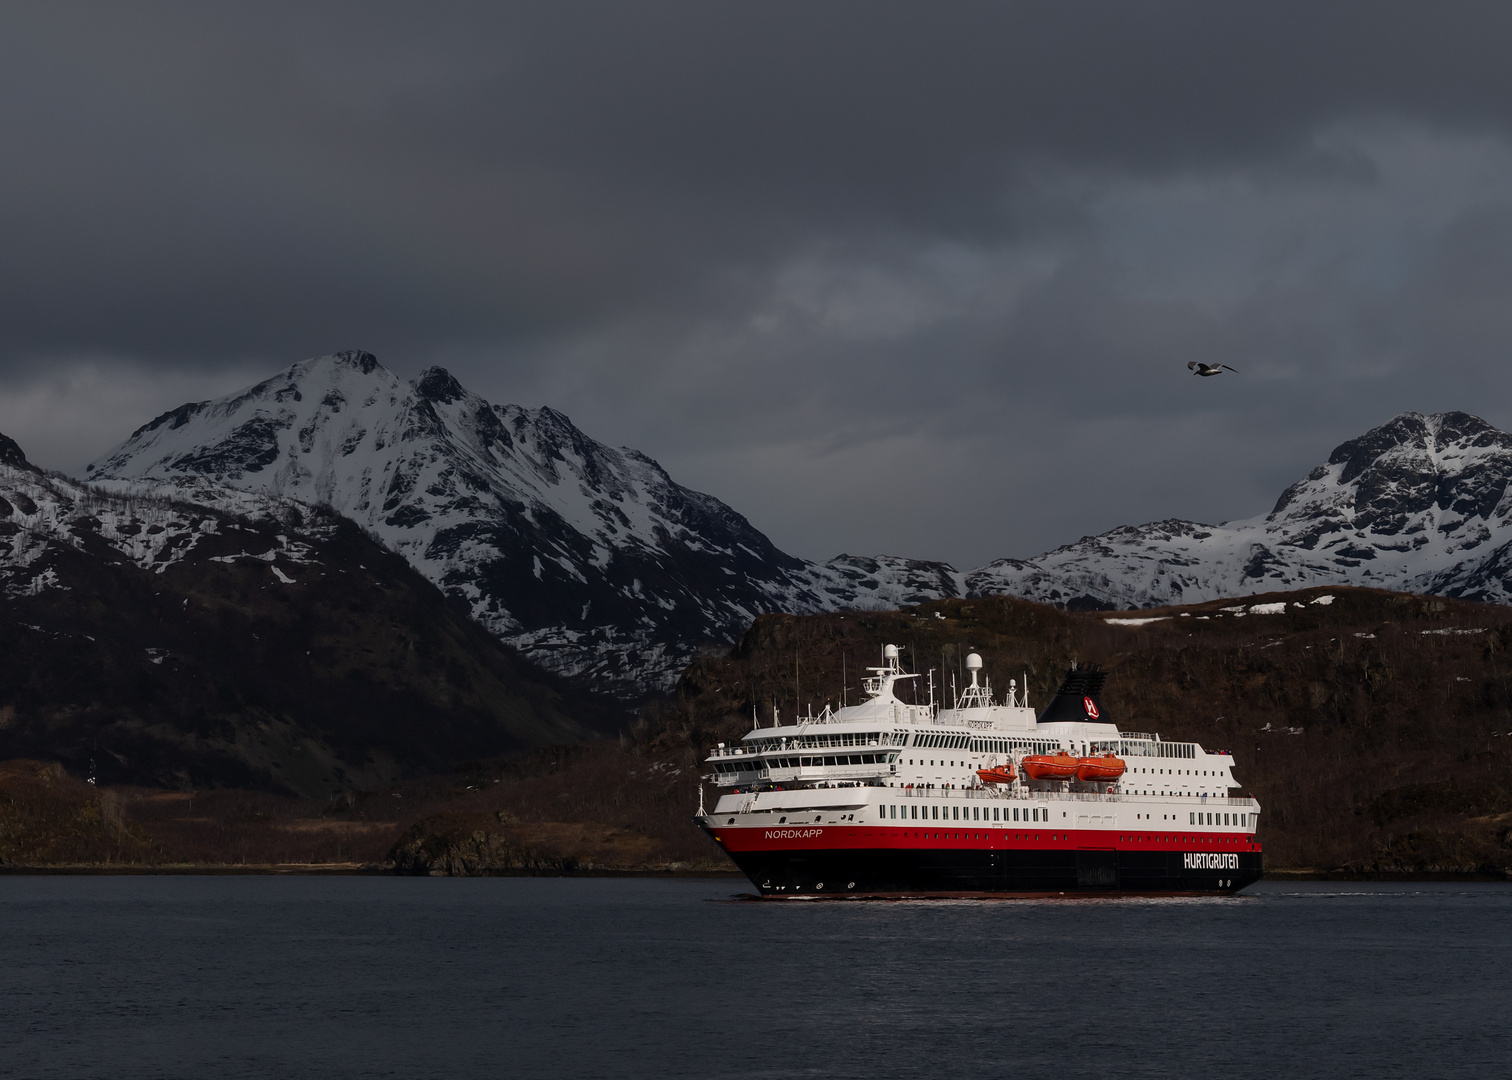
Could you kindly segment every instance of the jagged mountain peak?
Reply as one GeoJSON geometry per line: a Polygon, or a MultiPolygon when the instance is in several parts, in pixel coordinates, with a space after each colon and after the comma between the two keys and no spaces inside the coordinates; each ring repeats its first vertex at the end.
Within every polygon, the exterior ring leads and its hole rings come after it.
{"type": "Polygon", "coordinates": [[[1462,411],[1426,415],[1414,412],[1400,414],[1389,421],[1335,448],[1328,460],[1327,465],[1341,465],[1338,482],[1348,483],[1370,468],[1384,461],[1400,460],[1433,462],[1441,449],[1463,444],[1483,446],[1497,444],[1512,446],[1512,437],[1496,429],[1479,417],[1462,411]]]}
{"type": "Polygon", "coordinates": [[[1404,413],[1335,448],[1326,461],[1281,494],[1273,510],[1261,517],[1215,525],[1170,521],[1121,527],[1029,560],[1001,560],[967,576],[967,589],[980,593],[1002,592],[1077,606],[1146,607],[1314,585],[1354,584],[1499,601],[1512,599],[1512,582],[1487,568],[1512,564],[1512,502],[1506,491],[1512,479],[1512,437],[1472,414],[1457,411],[1432,414],[1404,413]]]}
{"type": "Polygon", "coordinates": [[[370,353],[352,350],[303,360],[239,392],[218,399],[185,404],[164,413],[139,428],[116,450],[85,468],[90,479],[122,478],[173,483],[182,489],[198,478],[236,485],[267,469],[275,474],[287,448],[280,432],[297,431],[301,450],[308,452],[313,431],[324,424],[322,417],[336,416],[356,404],[368,408],[385,401],[392,403],[408,388],[370,353]]]}
{"type": "Polygon", "coordinates": [[[422,399],[443,404],[449,404],[463,398],[466,393],[459,381],[444,368],[439,366],[431,366],[424,370],[415,383],[416,392],[422,399]]]}
{"type": "Polygon", "coordinates": [[[364,374],[370,373],[380,366],[376,356],[369,352],[362,350],[345,350],[330,355],[329,359],[334,361],[351,365],[364,374]]]}
{"type": "Polygon", "coordinates": [[[2,433],[0,433],[0,465],[37,472],[37,468],[29,462],[21,448],[15,441],[2,433]]]}
{"type": "Polygon", "coordinates": [[[961,575],[943,563],[845,556],[817,565],[783,553],[742,515],[712,496],[684,488],[646,453],[596,442],[559,410],[489,403],[441,367],[429,367],[408,384],[363,352],[307,359],[235,395],[179,408],[148,425],[89,468],[94,482],[116,490],[166,487],[179,497],[217,504],[252,493],[325,505],[357,522],[468,607],[482,625],[558,674],[587,678],[596,688],[631,697],[671,685],[689,658],[710,643],[731,642],[759,612],[891,607],[960,593],[961,575]]]}
{"type": "Polygon", "coordinates": [[[1293,524],[1331,532],[1325,521],[1383,535],[1400,535],[1416,528],[1442,530],[1451,518],[1459,524],[1470,518],[1488,519],[1499,507],[1512,474],[1512,437],[1469,413],[1453,412],[1429,415],[1405,413],[1336,448],[1325,463],[1285,491],[1266,520],[1273,525],[1293,524]]]}
{"type": "Polygon", "coordinates": [[[167,413],[89,468],[94,482],[119,490],[165,485],[181,496],[215,502],[228,490],[257,492],[329,506],[369,530],[447,592],[465,601],[480,623],[558,673],[588,677],[597,687],[632,695],[673,681],[687,658],[710,641],[729,641],[760,611],[825,607],[835,602],[805,563],[785,555],[739,514],[710,496],[682,488],[649,456],[599,444],[556,409],[491,404],[440,367],[429,367],[412,383],[402,381],[366,353],[345,353],[303,361],[241,392],[167,413]]]}

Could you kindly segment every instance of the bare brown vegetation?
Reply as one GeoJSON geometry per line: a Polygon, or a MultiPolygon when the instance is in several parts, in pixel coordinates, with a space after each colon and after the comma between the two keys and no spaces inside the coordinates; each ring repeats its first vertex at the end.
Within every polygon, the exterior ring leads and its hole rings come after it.
{"type": "Polygon", "coordinates": [[[14,869],[73,868],[115,870],[214,869],[396,870],[407,873],[729,871],[728,861],[691,826],[690,814],[697,797],[694,775],[613,743],[545,750],[471,767],[461,773],[318,801],[244,790],[167,791],[124,787],[97,789],[48,762],[14,761],[0,765],[0,867],[14,869]]]}

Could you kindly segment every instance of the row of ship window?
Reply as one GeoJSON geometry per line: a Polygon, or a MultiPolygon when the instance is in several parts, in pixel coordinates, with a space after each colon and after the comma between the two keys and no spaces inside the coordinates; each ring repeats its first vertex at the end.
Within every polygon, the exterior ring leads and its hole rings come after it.
{"type": "Polygon", "coordinates": [[[922,733],[914,736],[913,745],[919,747],[965,749],[970,739],[965,735],[953,735],[930,733],[922,733]]]}
{"type": "Polygon", "coordinates": [[[947,749],[970,749],[976,752],[1003,753],[1021,749],[1036,752],[1054,752],[1060,744],[1041,740],[1015,739],[975,739],[970,736],[935,732],[924,732],[913,735],[911,741],[908,733],[889,733],[867,732],[829,735],[812,735],[757,739],[746,742],[744,749],[750,755],[780,750],[824,749],[857,746],[907,746],[947,749]]]}
{"type": "Polygon", "coordinates": [[[985,738],[972,740],[970,748],[973,752],[1006,754],[1018,750],[1026,750],[1033,753],[1052,753],[1061,748],[1059,743],[1041,740],[1017,739],[985,738]]]}
{"type": "MultiPolygon", "coordinates": [[[[1036,807],[992,807],[949,805],[889,805],[879,805],[879,816],[885,820],[914,820],[1035,821],[1048,821],[1048,809],[1036,807]]],[[[1255,815],[1219,812],[1189,812],[1189,824],[1195,825],[1253,827],[1255,815]]]]}
{"type": "Polygon", "coordinates": [[[885,764],[893,760],[895,755],[883,753],[873,754],[864,754],[808,756],[765,759],[749,759],[745,761],[718,761],[714,763],[715,772],[727,774],[756,771],[761,768],[803,768],[823,766],[877,764],[885,764]]]}
{"type": "Polygon", "coordinates": [[[858,746],[907,745],[907,733],[853,732],[837,734],[812,735],[754,739],[744,743],[747,755],[778,750],[824,749],[858,746]]]}
{"type": "Polygon", "coordinates": [[[885,820],[956,820],[993,821],[1048,821],[1048,808],[1030,807],[1016,807],[1008,808],[952,805],[945,806],[931,805],[879,805],[880,817],[885,820]],[[989,808],[992,816],[987,816],[989,808]]]}
{"type": "Polygon", "coordinates": [[[1217,771],[1199,770],[1175,770],[1153,769],[1134,768],[1129,770],[1132,773],[1139,773],[1159,775],[1189,775],[1216,776],[1220,775],[1217,771]]]}
{"type": "MultiPolygon", "coordinates": [[[[744,745],[746,754],[752,756],[777,750],[823,750],[832,747],[865,746],[909,746],[909,734],[905,732],[881,732],[869,731],[838,735],[793,735],[787,738],[759,738],[744,745]]],[[[937,732],[920,732],[913,736],[912,746],[948,750],[971,750],[975,753],[1012,753],[1016,750],[1027,750],[1032,753],[1053,753],[1061,748],[1060,744],[1034,738],[972,738],[967,735],[944,735],[937,732]]],[[[1133,744],[1109,740],[1091,744],[1093,750],[1122,750],[1126,755],[1168,758],[1196,758],[1196,743],[1161,743],[1133,744]],[[1140,746],[1138,750],[1128,750],[1128,746],[1140,746]]]]}
{"type": "Polygon", "coordinates": [[[1090,745],[1094,752],[1110,751],[1124,757],[1154,757],[1195,759],[1197,755],[1197,743],[1177,743],[1140,740],[1097,740],[1090,745]]]}

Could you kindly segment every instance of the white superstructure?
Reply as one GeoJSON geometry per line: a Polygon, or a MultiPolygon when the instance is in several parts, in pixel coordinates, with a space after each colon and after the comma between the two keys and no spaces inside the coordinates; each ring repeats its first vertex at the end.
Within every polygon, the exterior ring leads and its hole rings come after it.
{"type": "MultiPolygon", "coordinates": [[[[863,683],[867,696],[863,703],[752,730],[736,745],[719,744],[708,756],[709,780],[724,790],[705,818],[709,826],[862,822],[887,828],[921,820],[990,823],[1002,828],[1022,824],[1138,835],[1154,830],[1211,831],[1238,837],[1254,833],[1260,806],[1253,799],[1232,797],[1234,760],[1226,751],[1207,751],[1197,743],[1163,741],[1157,734],[1121,733],[1114,724],[1091,719],[1040,722],[1016,680],[998,704],[988,683],[977,681],[981,660],[973,653],[967,661],[971,682],[950,707],[905,703],[894,691],[900,682],[920,677],[902,671],[896,647],[886,647],[883,664],[863,683]],[[1079,758],[1111,752],[1126,762],[1126,770],[1117,782],[1029,779],[1023,759],[1062,751],[1079,758]],[[1017,779],[1006,784],[985,784],[977,772],[1012,763],[1017,779]]],[[[1098,710],[1090,696],[1086,708],[1098,710]]]]}

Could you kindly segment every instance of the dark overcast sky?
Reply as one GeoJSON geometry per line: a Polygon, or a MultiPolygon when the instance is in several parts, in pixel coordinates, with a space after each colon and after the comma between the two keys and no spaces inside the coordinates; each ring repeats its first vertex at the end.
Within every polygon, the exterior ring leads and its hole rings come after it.
{"type": "Polygon", "coordinates": [[[306,356],[363,346],[404,377],[441,362],[490,400],[559,407],[595,438],[651,453],[682,482],[723,498],[795,555],[889,552],[974,566],[999,555],[1027,555],[1115,525],[1173,516],[1212,521],[1257,514],[1339,442],[1404,410],[1465,409],[1512,427],[1512,7],[1504,3],[824,3],[67,5],[0,7],[0,426],[43,464],[74,471],[164,408],[229,391],[306,356]],[[1197,380],[1184,367],[1189,360],[1228,362],[1242,374],[1197,380]]]}

